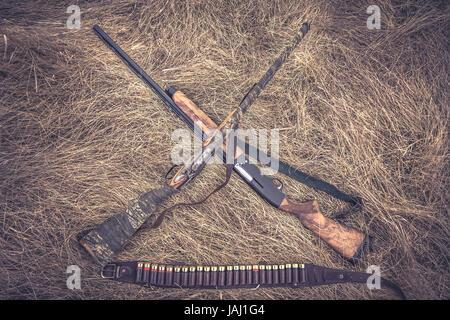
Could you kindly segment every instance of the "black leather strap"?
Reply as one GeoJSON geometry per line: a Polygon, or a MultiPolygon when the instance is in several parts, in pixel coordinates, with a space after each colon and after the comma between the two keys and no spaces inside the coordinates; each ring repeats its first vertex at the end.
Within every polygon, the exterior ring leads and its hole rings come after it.
{"type": "Polygon", "coordinates": [[[278,162],[278,171],[301,183],[313,188],[324,192],[332,196],[337,199],[350,203],[353,207],[346,211],[337,215],[340,218],[356,211],[362,207],[362,199],[348,194],[340,190],[335,186],[325,181],[312,176],[298,169],[296,169],[279,159],[275,158],[256,147],[245,142],[245,146],[244,150],[247,155],[256,155],[256,160],[261,162],[261,158],[270,159],[270,162],[265,164],[270,166],[271,161],[278,162]]]}
{"type": "MultiPolygon", "coordinates": [[[[307,287],[345,283],[366,283],[371,274],[323,267],[311,264],[297,264],[299,263],[276,265],[212,266],[177,266],[135,261],[128,261],[124,262],[115,262],[104,266],[101,273],[102,277],[116,281],[154,287],[171,288],[221,289],[272,287],[307,287]]],[[[382,285],[392,289],[404,299],[407,299],[399,287],[390,281],[382,279],[382,285]]]]}

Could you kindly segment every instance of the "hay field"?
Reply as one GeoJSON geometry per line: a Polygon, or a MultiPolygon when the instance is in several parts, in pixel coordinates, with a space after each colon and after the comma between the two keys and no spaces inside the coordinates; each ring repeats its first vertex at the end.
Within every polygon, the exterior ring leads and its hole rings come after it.
{"type": "MultiPolygon", "coordinates": [[[[311,21],[311,30],[241,121],[240,128],[280,128],[280,157],[295,167],[323,179],[364,200],[364,209],[341,221],[374,237],[371,251],[354,267],[304,228],[296,218],[273,208],[259,197],[234,173],[228,185],[202,205],[175,209],[156,231],[144,226],[116,259],[195,264],[278,263],[301,262],[362,271],[370,265],[379,265],[383,276],[399,283],[409,299],[449,299],[448,134],[449,89],[449,7],[447,1],[376,1],[381,10],[381,30],[368,30],[366,9],[373,1],[278,0],[227,1],[119,0],[115,1],[27,1],[22,3],[0,2],[0,299],[397,299],[389,290],[368,291],[364,285],[348,284],[298,290],[283,288],[248,290],[153,290],[107,281],[99,278],[99,268],[78,244],[77,235],[124,209],[138,194],[160,186],[169,167],[173,130],[186,126],[92,33],[92,25],[99,24],[126,52],[164,88],[174,84],[192,98],[216,123],[221,121],[265,71],[304,21],[311,21]],[[66,288],[66,267],[75,264],[82,268],[81,291],[66,288]],[[81,8],[81,29],[66,29],[67,7],[74,3],[81,8]]],[[[214,164],[167,204],[197,200],[224,180],[225,167],[214,164]]],[[[324,214],[331,217],[348,205],[282,176],[284,181],[286,194],[297,200],[318,199],[324,214]]]]}

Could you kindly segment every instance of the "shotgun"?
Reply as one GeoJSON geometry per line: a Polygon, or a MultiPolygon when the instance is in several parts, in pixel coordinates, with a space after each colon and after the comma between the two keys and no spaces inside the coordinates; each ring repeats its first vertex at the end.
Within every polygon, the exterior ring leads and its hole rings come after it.
{"type": "MultiPolygon", "coordinates": [[[[83,236],[80,243],[98,263],[105,265],[119,252],[125,243],[142,225],[146,221],[157,223],[156,211],[158,206],[196,177],[201,171],[218,148],[226,148],[221,145],[223,141],[217,138],[224,129],[236,129],[241,116],[255,100],[292,51],[304,37],[309,30],[309,23],[304,23],[290,45],[279,56],[260,80],[253,87],[238,106],[230,113],[222,123],[218,126],[210,119],[191,101],[180,92],[170,90],[171,97],[141,68],[98,26],[94,26],[94,31],[124,62],[140,78],[151,88],[154,93],[186,123],[190,123],[198,117],[206,126],[208,133],[204,142],[202,154],[183,166],[159,189],[152,190],[139,196],[125,211],[108,219],[83,236]]],[[[300,203],[290,199],[283,194],[281,189],[274,180],[262,174],[258,167],[247,161],[229,166],[243,178],[252,188],[272,205],[282,210],[296,215],[305,226],[326,242],[335,250],[349,260],[356,261],[368,239],[364,234],[326,217],[321,213],[316,200],[300,203]]],[[[243,151],[236,148],[234,155],[235,160],[241,156],[243,151]]],[[[227,169],[227,180],[232,172],[227,169]]]]}

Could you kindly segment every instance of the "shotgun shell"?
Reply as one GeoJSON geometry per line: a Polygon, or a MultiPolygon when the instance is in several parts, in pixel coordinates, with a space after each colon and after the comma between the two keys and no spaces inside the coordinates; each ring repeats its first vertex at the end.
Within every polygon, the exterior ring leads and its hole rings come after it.
{"type": "Polygon", "coordinates": [[[268,284],[272,284],[273,278],[272,266],[270,265],[266,265],[266,283],[268,284]]]}
{"type": "Polygon", "coordinates": [[[210,285],[215,287],[216,285],[217,287],[218,270],[217,266],[213,266],[212,268],[211,266],[211,272],[210,285]]]}
{"type": "Polygon", "coordinates": [[[189,269],[188,278],[188,287],[193,287],[195,286],[196,272],[196,268],[195,266],[191,266],[189,269]]]}
{"type": "Polygon", "coordinates": [[[173,284],[173,266],[167,266],[166,269],[165,285],[168,286],[172,286],[173,284]]]}
{"type": "Polygon", "coordinates": [[[221,287],[225,286],[225,267],[223,266],[219,266],[218,273],[218,286],[221,287]]]}
{"type": "Polygon", "coordinates": [[[156,284],[157,274],[158,276],[158,264],[153,264],[151,265],[150,278],[150,284],[156,284]]]}
{"type": "Polygon", "coordinates": [[[198,266],[197,269],[197,274],[196,279],[197,281],[196,285],[200,287],[203,286],[203,268],[204,270],[203,266],[198,266]]]}
{"type": "Polygon", "coordinates": [[[138,262],[137,266],[136,279],[136,283],[138,283],[142,282],[143,265],[143,263],[142,262],[138,262]]]}
{"type": "Polygon", "coordinates": [[[158,272],[157,281],[156,281],[158,285],[162,285],[164,284],[165,276],[165,272],[166,268],[165,265],[160,265],[159,268],[158,272]]]}
{"type": "Polygon", "coordinates": [[[239,273],[239,266],[234,266],[233,269],[233,275],[234,285],[237,286],[240,284],[239,273]]]}
{"type": "Polygon", "coordinates": [[[247,284],[252,284],[252,265],[247,265],[246,268],[246,276],[247,284]]]}
{"type": "Polygon", "coordinates": [[[305,283],[306,281],[306,273],[305,266],[304,264],[300,264],[299,266],[300,278],[301,283],[305,283]]]}
{"type": "Polygon", "coordinates": [[[181,267],[179,266],[175,266],[174,269],[174,285],[177,286],[181,286],[181,267]]]}
{"type": "Polygon", "coordinates": [[[281,264],[283,265],[279,265],[279,283],[284,284],[286,282],[285,271],[285,265],[281,264]]]}
{"type": "Polygon", "coordinates": [[[291,283],[292,281],[292,265],[290,264],[286,264],[286,273],[285,271],[286,275],[286,283],[291,283]]]}
{"type": "Polygon", "coordinates": [[[260,273],[259,271],[260,277],[260,284],[262,285],[266,284],[266,274],[265,265],[259,265],[259,267],[260,273]]]}
{"type": "Polygon", "coordinates": [[[150,270],[150,265],[149,263],[145,263],[144,266],[143,277],[143,281],[144,283],[148,283],[149,282],[150,270]]]}
{"type": "Polygon", "coordinates": [[[189,267],[185,266],[181,268],[181,286],[183,287],[187,287],[189,283],[188,279],[189,275],[189,267]]]}
{"type": "Polygon", "coordinates": [[[294,285],[294,286],[298,285],[299,278],[298,277],[298,264],[292,264],[292,282],[294,285]]]}
{"type": "Polygon", "coordinates": [[[278,265],[274,265],[272,266],[273,270],[273,284],[278,284],[279,282],[279,272],[278,265]]]}
{"type": "Polygon", "coordinates": [[[252,268],[252,284],[259,284],[259,269],[258,265],[253,265],[252,268]]]}
{"type": "Polygon", "coordinates": [[[240,285],[246,285],[247,283],[246,279],[245,266],[241,266],[239,267],[240,271],[240,285]]]}
{"type": "Polygon", "coordinates": [[[231,266],[227,266],[226,271],[226,286],[232,286],[233,284],[233,267],[231,266]]]}
{"type": "Polygon", "coordinates": [[[211,268],[208,266],[207,266],[204,268],[204,272],[203,274],[204,276],[203,285],[206,287],[210,286],[211,268]]]}

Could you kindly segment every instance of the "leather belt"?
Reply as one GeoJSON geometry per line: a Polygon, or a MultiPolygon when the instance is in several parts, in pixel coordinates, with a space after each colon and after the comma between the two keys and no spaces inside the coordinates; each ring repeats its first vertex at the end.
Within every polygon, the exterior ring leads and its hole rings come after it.
{"type": "Polygon", "coordinates": [[[366,273],[334,269],[310,264],[301,264],[297,263],[269,265],[270,264],[215,266],[191,266],[169,265],[137,261],[131,262],[117,262],[105,265],[101,273],[101,277],[122,282],[154,287],[212,289],[252,288],[265,287],[307,287],[351,282],[360,283],[366,283],[371,274],[366,273]]]}

